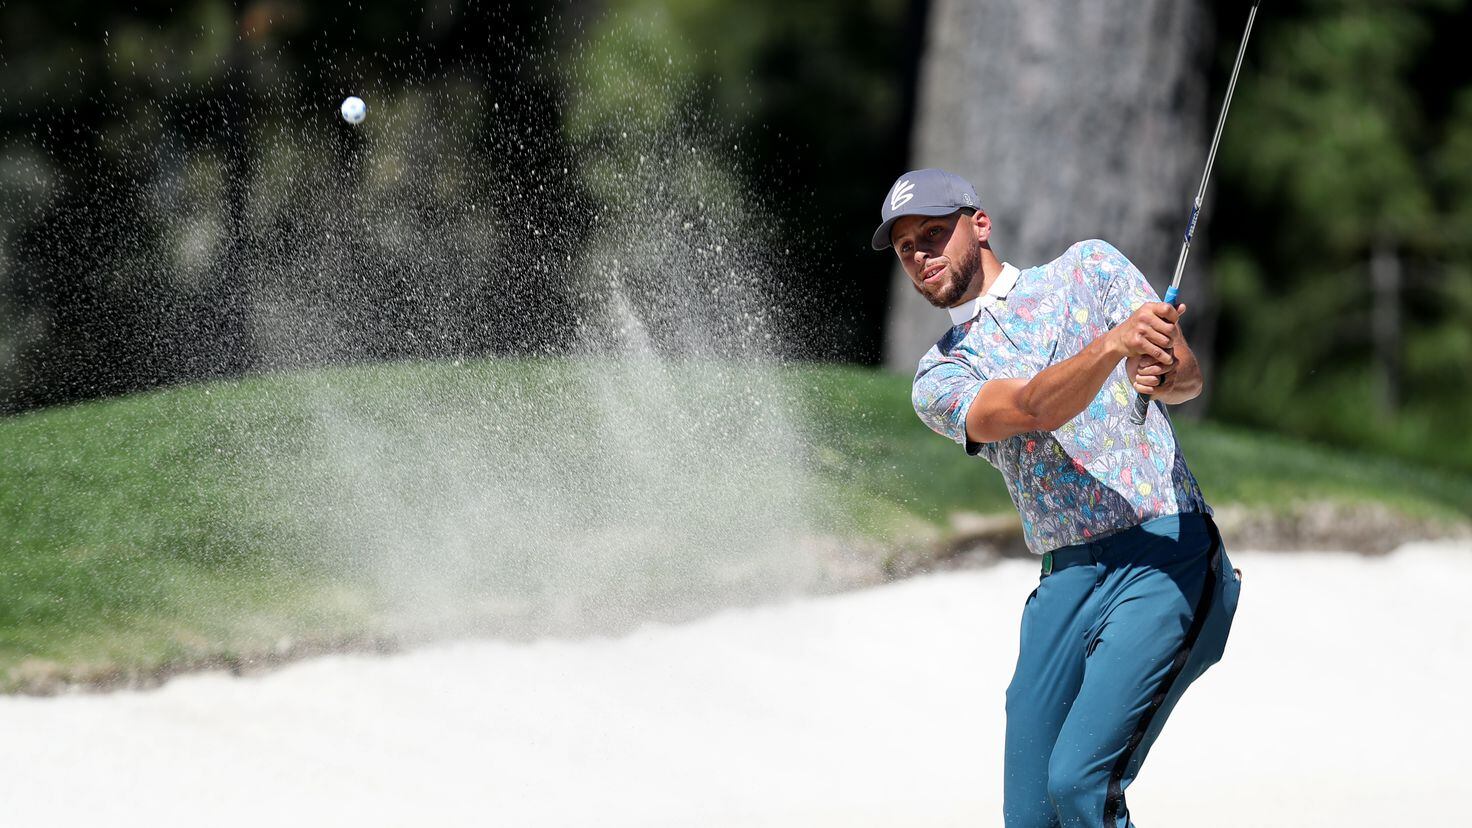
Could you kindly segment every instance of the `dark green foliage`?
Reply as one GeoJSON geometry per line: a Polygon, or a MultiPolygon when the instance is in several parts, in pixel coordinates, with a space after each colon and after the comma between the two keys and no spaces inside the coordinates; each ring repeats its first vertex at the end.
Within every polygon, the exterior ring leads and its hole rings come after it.
{"type": "MultiPolygon", "coordinates": [[[[1468,207],[1472,184],[1472,69],[1454,32],[1472,22],[1472,6],[1460,0],[1389,3],[1367,0],[1265,4],[1224,141],[1212,234],[1223,318],[1213,412],[1222,417],[1341,445],[1368,445],[1463,469],[1472,468],[1472,442],[1460,437],[1472,371],[1472,222],[1468,207]]],[[[1241,11],[1224,4],[1224,22],[1241,11]]]]}
{"type": "Polygon", "coordinates": [[[870,363],[879,361],[891,258],[874,254],[868,245],[884,189],[905,169],[916,71],[923,42],[924,3],[912,0],[827,3],[614,0],[581,24],[583,35],[569,53],[568,88],[571,95],[567,127],[576,142],[595,143],[625,169],[633,163],[647,130],[686,134],[689,141],[710,148],[742,172],[738,187],[751,198],[757,221],[773,229],[773,256],[785,262],[770,287],[786,323],[784,352],[799,357],[870,363]]]}
{"type": "Polygon", "coordinates": [[[486,318],[517,304],[520,319],[553,327],[562,296],[543,297],[541,316],[526,306],[523,273],[538,264],[501,254],[501,282],[479,277],[491,267],[470,260],[477,229],[464,227],[467,202],[483,201],[479,222],[490,223],[505,189],[542,185],[561,196],[517,208],[517,223],[543,211],[564,215],[581,200],[555,129],[559,120],[546,17],[562,3],[455,3],[426,7],[197,0],[181,4],[6,3],[0,10],[0,365],[0,413],[195,380],[238,376],[288,364],[531,350],[546,342],[494,341],[486,318]],[[323,302],[341,307],[350,291],[379,308],[378,317],[355,326],[362,337],[330,357],[281,360],[257,346],[260,301],[282,292],[271,280],[285,277],[320,291],[323,302]],[[407,144],[397,178],[379,175],[367,189],[359,160],[364,135],[336,119],[336,102],[351,91],[371,97],[376,108],[396,103],[431,110],[398,118],[404,130],[379,142],[407,144]],[[348,256],[321,241],[345,223],[392,248],[380,225],[399,223],[443,232],[410,256],[348,256]],[[452,267],[425,268],[435,255],[466,262],[455,285],[428,285],[452,267]],[[434,299],[454,287],[462,313],[456,318],[434,299]],[[495,150],[509,143],[521,145],[514,155],[495,150]]]}

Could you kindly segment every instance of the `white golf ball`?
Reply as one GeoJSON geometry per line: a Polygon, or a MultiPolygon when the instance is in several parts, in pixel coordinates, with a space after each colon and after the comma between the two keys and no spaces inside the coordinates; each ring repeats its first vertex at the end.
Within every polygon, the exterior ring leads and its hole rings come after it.
{"type": "Polygon", "coordinates": [[[364,121],[366,114],[366,104],[362,99],[356,96],[349,96],[342,103],[340,109],[343,119],[351,124],[358,124],[364,121]]]}

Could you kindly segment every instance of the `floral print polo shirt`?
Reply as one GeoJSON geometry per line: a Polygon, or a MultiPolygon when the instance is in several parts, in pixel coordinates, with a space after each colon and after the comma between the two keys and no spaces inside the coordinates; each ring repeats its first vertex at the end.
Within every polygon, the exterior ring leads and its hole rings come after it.
{"type": "Polygon", "coordinates": [[[1031,378],[1049,365],[1077,354],[1090,342],[1127,319],[1141,304],[1160,300],[1142,273],[1108,242],[1091,240],[1077,243],[1049,264],[1021,271],[1008,264],[987,294],[950,311],[954,325],[922,358],[913,384],[912,403],[925,425],[986,459],[1001,472],[1022,519],[1027,546],[1036,554],[1092,540],[1161,516],[1179,513],[1212,513],[1182,455],[1164,404],[1152,402],[1144,426],[1130,423],[1133,394],[1122,359],[1087,409],[1055,431],[1026,433],[990,443],[975,444],[965,438],[966,413],[983,383],[992,378],[1031,378]]]}

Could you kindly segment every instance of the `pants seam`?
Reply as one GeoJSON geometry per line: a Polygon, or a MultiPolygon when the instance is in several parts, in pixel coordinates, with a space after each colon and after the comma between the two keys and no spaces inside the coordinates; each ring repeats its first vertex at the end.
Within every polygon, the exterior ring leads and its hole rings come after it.
{"type": "Polygon", "coordinates": [[[1143,741],[1150,724],[1182,672],[1207,618],[1216,584],[1216,571],[1219,567],[1221,540],[1214,523],[1207,518],[1211,539],[1201,593],[1197,600],[1191,624],[1183,641],[1160,684],[1110,774],[1103,817],[1107,826],[1114,827],[1124,802],[1122,781],[1136,750],[1143,741]]]}

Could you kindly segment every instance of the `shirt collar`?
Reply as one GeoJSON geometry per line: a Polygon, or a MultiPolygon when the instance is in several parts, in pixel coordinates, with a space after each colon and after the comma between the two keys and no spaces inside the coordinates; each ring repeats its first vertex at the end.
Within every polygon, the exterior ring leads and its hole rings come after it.
{"type": "Polygon", "coordinates": [[[999,299],[1004,299],[1015,284],[1020,272],[1017,268],[1008,263],[1003,263],[1003,268],[988,292],[959,306],[946,308],[954,325],[964,324],[979,315],[981,311],[999,299]]]}

